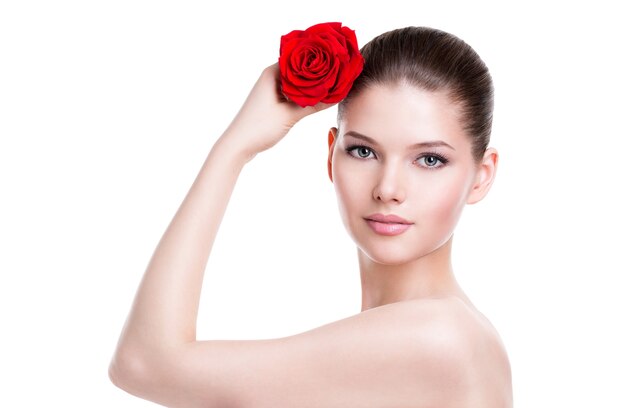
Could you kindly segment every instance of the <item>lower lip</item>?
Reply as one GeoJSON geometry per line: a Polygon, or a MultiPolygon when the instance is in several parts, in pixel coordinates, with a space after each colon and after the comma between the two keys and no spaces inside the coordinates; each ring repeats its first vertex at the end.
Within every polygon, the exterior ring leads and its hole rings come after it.
{"type": "Polygon", "coordinates": [[[412,225],[410,224],[388,223],[384,223],[371,220],[368,219],[367,222],[370,227],[377,233],[381,235],[391,236],[398,235],[402,233],[408,229],[412,225]]]}

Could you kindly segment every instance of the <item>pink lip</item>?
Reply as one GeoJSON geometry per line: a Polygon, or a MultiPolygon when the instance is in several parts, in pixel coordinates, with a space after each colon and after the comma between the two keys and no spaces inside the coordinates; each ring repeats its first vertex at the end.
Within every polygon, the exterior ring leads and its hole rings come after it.
{"type": "Polygon", "coordinates": [[[370,227],[377,233],[382,235],[391,236],[400,234],[407,230],[413,223],[410,222],[396,215],[390,215],[374,214],[365,218],[365,219],[370,227]]]}
{"type": "Polygon", "coordinates": [[[396,215],[391,214],[389,215],[385,215],[378,213],[365,217],[366,220],[370,220],[379,222],[384,223],[408,224],[414,224],[396,215]]]}

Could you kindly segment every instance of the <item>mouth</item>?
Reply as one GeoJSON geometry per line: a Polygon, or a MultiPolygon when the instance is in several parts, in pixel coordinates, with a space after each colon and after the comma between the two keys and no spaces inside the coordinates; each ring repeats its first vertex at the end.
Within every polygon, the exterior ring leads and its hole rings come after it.
{"type": "Polygon", "coordinates": [[[385,215],[378,213],[377,214],[373,214],[365,218],[365,220],[385,224],[393,224],[412,225],[413,223],[399,216],[393,214],[385,215]]]}
{"type": "Polygon", "coordinates": [[[364,218],[370,228],[377,234],[387,236],[391,236],[398,235],[406,231],[413,223],[406,220],[401,217],[394,215],[373,214],[371,216],[364,218]]]}

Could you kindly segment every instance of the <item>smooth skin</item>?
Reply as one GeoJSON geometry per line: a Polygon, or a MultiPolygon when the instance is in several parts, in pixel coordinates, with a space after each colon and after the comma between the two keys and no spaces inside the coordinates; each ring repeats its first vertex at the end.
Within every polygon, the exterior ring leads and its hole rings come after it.
{"type": "MultiPolygon", "coordinates": [[[[362,114],[376,105],[380,115],[394,114],[379,97],[407,97],[396,89],[382,88],[358,97],[341,124],[341,133],[332,127],[329,134],[329,167],[344,222],[358,247],[363,287],[362,313],[311,330],[282,338],[258,340],[196,340],[196,323],[203,276],[209,255],[232,191],[242,168],[259,153],[276,145],[301,118],[333,105],[320,104],[303,109],[281,97],[278,91],[278,67],[275,63],[264,70],[234,120],[212,147],[199,173],[156,248],[145,273],[108,369],[112,383],[134,395],[169,407],[440,407],[510,408],[512,404],[510,367],[501,340],[489,322],[473,307],[452,278],[449,258],[452,230],[464,202],[476,202],[487,192],[495,171],[497,153],[491,149],[480,164],[464,166],[463,139],[447,139],[458,150],[450,161],[461,169],[445,168],[454,175],[412,166],[415,172],[431,172],[429,177],[443,177],[451,185],[464,187],[429,205],[429,194],[418,203],[414,195],[418,188],[407,185],[427,176],[410,173],[408,156],[401,146],[421,135],[412,132],[398,136],[397,143],[388,144],[375,120],[366,121],[362,114]],[[393,213],[415,221],[415,225],[397,237],[376,236],[360,218],[374,212],[393,213]],[[349,140],[343,133],[356,130],[380,141],[376,159],[348,156],[343,144],[349,140]],[[453,210],[447,221],[441,202],[453,210]],[[431,222],[422,218],[435,214],[439,217],[431,222]]],[[[424,119],[439,117],[434,115],[424,112],[424,119]]]]}

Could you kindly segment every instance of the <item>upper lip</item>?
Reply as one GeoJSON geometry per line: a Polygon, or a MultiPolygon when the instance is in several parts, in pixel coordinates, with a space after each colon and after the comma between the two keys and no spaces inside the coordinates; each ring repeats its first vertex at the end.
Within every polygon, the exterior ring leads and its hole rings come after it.
{"type": "Polygon", "coordinates": [[[385,215],[378,213],[377,213],[366,217],[366,219],[384,223],[393,223],[408,224],[412,224],[412,222],[410,222],[398,216],[393,214],[385,215]]]}

